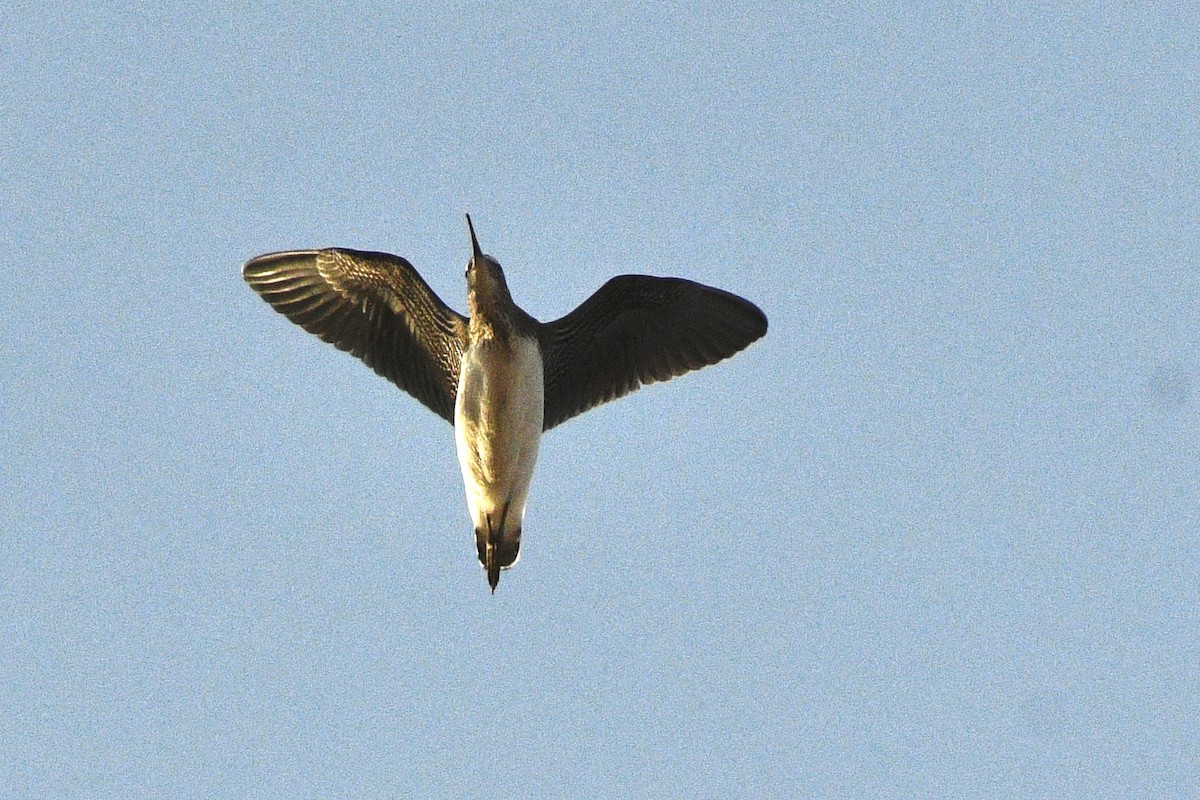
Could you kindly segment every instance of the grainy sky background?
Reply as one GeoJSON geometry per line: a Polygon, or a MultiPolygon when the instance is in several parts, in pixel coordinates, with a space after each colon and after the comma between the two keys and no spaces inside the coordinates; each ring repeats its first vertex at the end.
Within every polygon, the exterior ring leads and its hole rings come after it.
{"type": "Polygon", "coordinates": [[[1200,36],[1200,15],[1185,4],[1057,4],[1047,12],[969,4],[918,11],[906,3],[802,7],[797,4],[525,4],[518,13],[444,2],[400,10],[322,4],[213,11],[188,3],[26,4],[0,12],[0,526],[0,797],[1195,797],[1200,791],[1200,36]],[[772,321],[768,337],[728,363],[631,396],[566,424],[544,440],[520,562],[491,597],[476,559],[450,427],[356,361],[286,322],[241,283],[240,264],[265,251],[330,244],[405,255],[449,304],[465,309],[466,211],[507,271],[516,299],[542,320],[561,316],[619,271],[679,275],[724,287],[759,302],[772,321]]]}

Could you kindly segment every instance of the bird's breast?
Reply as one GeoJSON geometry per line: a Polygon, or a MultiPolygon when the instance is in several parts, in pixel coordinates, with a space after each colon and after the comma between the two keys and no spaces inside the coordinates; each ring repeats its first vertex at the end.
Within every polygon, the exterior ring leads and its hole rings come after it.
{"type": "Polygon", "coordinates": [[[464,352],[455,407],[455,429],[457,449],[473,517],[512,502],[517,506],[514,511],[522,511],[532,476],[542,429],[544,401],[543,360],[538,342],[533,338],[514,337],[507,342],[501,339],[485,339],[471,344],[464,352]]]}

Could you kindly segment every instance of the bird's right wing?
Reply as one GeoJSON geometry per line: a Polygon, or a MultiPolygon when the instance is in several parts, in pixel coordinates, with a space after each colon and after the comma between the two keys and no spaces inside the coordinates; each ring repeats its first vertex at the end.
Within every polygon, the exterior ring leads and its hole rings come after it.
{"type": "Polygon", "coordinates": [[[574,311],[541,327],[541,344],[545,361],[544,388],[544,431],[597,405],[622,396],[649,382],[663,381],[728,358],[766,334],[767,318],[755,305],[731,293],[683,279],[624,274],[610,280],[574,311]]]}
{"type": "Polygon", "coordinates": [[[309,332],[355,356],[452,424],[460,363],[466,334],[466,318],[446,306],[406,260],[391,254],[340,249],[323,249],[273,253],[253,258],[243,267],[243,279],[274,308],[309,332]]]}

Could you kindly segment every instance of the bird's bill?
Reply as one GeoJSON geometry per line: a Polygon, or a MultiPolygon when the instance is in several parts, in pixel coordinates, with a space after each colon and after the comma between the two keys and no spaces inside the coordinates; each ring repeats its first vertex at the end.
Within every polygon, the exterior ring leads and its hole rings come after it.
{"type": "Polygon", "coordinates": [[[465,214],[472,245],[473,253],[473,258],[478,259],[482,258],[483,254],[478,243],[471,219],[469,214],[465,214]]]}

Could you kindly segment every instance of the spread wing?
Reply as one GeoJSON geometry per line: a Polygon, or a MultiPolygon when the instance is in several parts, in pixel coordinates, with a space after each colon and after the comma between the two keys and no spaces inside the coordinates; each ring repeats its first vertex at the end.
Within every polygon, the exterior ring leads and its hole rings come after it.
{"type": "Polygon", "coordinates": [[[309,332],[355,356],[452,424],[458,377],[466,329],[466,318],[446,306],[406,260],[390,254],[342,249],[323,249],[273,253],[253,258],[243,267],[243,279],[274,308],[309,332]]]}
{"type": "Polygon", "coordinates": [[[643,384],[666,380],[728,358],[766,334],[767,318],[755,305],[731,293],[682,279],[629,275],[614,277],[574,311],[540,328],[545,365],[544,431],[595,406],[634,391],[643,384]]]}

